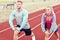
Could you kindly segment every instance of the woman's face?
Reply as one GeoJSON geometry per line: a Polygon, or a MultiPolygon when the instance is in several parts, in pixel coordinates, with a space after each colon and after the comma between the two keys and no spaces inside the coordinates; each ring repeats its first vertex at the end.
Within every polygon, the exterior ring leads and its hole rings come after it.
{"type": "Polygon", "coordinates": [[[52,10],[49,8],[50,9],[46,9],[46,13],[49,14],[51,14],[52,10]]]}

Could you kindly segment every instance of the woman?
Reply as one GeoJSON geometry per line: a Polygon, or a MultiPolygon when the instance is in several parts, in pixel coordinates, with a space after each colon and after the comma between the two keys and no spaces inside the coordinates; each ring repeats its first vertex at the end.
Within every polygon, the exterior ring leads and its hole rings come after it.
{"type": "Polygon", "coordinates": [[[45,34],[45,40],[48,40],[49,34],[53,32],[55,32],[55,34],[57,38],[57,40],[59,40],[59,36],[58,29],[56,22],[56,16],[54,12],[52,6],[51,8],[50,6],[46,8],[45,13],[43,13],[41,23],[43,24],[41,26],[43,31],[45,34]]]}

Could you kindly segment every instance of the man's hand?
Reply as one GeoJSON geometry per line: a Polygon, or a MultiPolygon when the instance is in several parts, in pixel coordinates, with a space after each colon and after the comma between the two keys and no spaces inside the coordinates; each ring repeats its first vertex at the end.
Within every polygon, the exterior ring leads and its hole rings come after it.
{"type": "Polygon", "coordinates": [[[17,28],[16,26],[14,32],[17,33],[21,32],[17,29],[17,28]]]}

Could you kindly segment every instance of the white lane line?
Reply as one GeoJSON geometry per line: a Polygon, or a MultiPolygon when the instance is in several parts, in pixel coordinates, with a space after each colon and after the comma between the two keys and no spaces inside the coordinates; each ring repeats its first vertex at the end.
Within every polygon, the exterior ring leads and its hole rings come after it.
{"type": "MultiPolygon", "coordinates": [[[[41,26],[41,23],[39,24],[33,28],[30,30],[32,30],[36,29],[40,24],[41,26]]],[[[18,39],[24,36],[26,34],[22,34],[18,39]]],[[[60,11],[58,12],[56,13],[58,14],[60,11]]],[[[60,27],[60,24],[59,25],[60,27]]]]}
{"type": "MultiPolygon", "coordinates": [[[[55,32],[53,32],[49,37],[48,39],[50,39],[53,35],[55,32]]],[[[58,24],[58,29],[60,25],[60,24],[58,24]]]]}
{"type": "Polygon", "coordinates": [[[54,9],[54,10],[58,8],[60,8],[60,6],[59,6],[55,8],[54,9]]]}
{"type": "MultiPolygon", "coordinates": [[[[7,28],[2,30],[1,29],[0,33],[4,32],[12,28],[10,27],[7,28]]],[[[15,24],[14,26],[16,26],[15,24]]]]}
{"type": "Polygon", "coordinates": [[[42,15],[42,14],[39,15],[29,19],[30,20],[32,20],[42,15]]]}
{"type": "MultiPolygon", "coordinates": [[[[33,30],[37,28],[37,27],[41,25],[41,23],[39,23],[39,24],[32,28],[31,30],[33,30]]],[[[23,34],[19,37],[17,38],[19,39],[25,35],[25,33],[23,34]]]]}
{"type": "MultiPolygon", "coordinates": [[[[10,29],[12,27],[8,27],[8,28],[1,30],[0,33],[1,33],[10,29]]],[[[40,15],[38,15],[35,17],[28,19],[31,20],[38,17],[42,15],[41,13],[40,15]]],[[[60,11],[56,12],[59,13],[59,12],[60,11]]]]}
{"type": "Polygon", "coordinates": [[[0,32],[1,33],[10,29],[10,27],[7,28],[2,30],[0,32]]]}
{"type": "MultiPolygon", "coordinates": [[[[1,33],[10,29],[12,27],[8,27],[8,28],[1,30],[0,33],[1,33]]],[[[38,15],[38,16],[28,19],[31,20],[40,16],[42,15],[38,15]]]]}
{"type": "MultiPolygon", "coordinates": [[[[0,33],[1,33],[10,29],[12,27],[8,27],[8,28],[1,30],[0,33]]],[[[39,15],[29,19],[29,21],[34,19],[42,15],[42,14],[39,15]]]]}

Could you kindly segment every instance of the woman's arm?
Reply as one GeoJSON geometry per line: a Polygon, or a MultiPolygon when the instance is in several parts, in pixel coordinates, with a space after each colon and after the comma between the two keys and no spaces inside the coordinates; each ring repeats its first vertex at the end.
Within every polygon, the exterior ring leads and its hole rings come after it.
{"type": "Polygon", "coordinates": [[[41,21],[41,27],[43,32],[47,31],[45,30],[45,26],[44,22],[45,20],[44,19],[45,13],[43,13],[41,21]]]}
{"type": "Polygon", "coordinates": [[[56,16],[54,12],[53,15],[53,19],[52,23],[55,23],[56,21],[56,16]]]}

